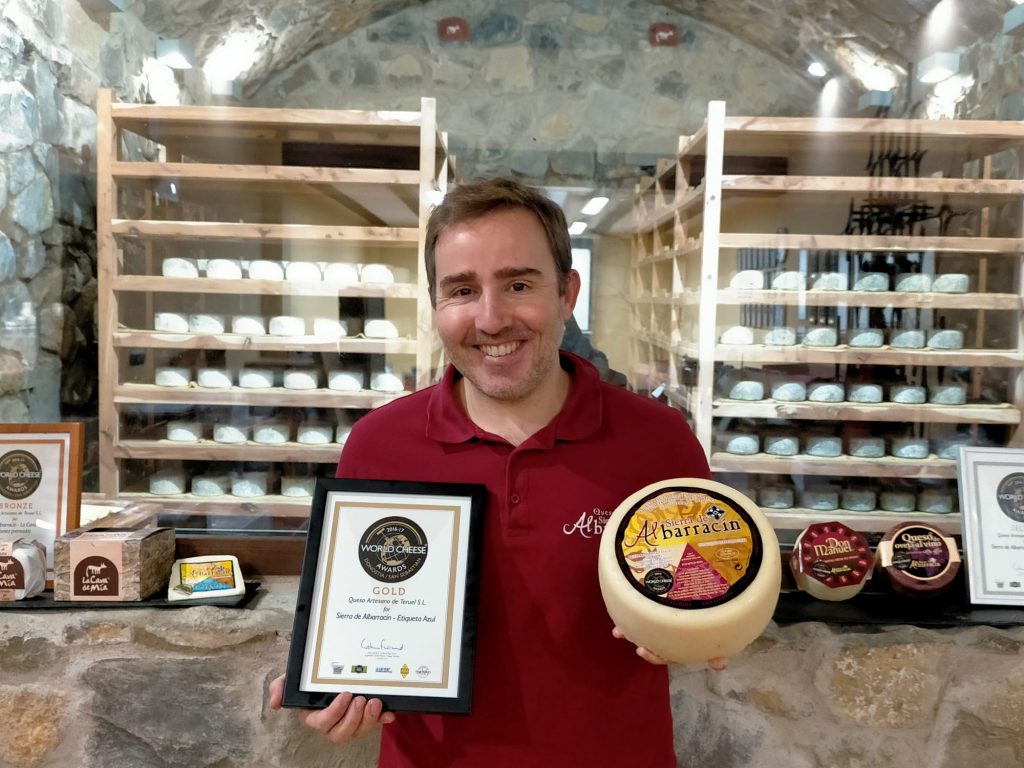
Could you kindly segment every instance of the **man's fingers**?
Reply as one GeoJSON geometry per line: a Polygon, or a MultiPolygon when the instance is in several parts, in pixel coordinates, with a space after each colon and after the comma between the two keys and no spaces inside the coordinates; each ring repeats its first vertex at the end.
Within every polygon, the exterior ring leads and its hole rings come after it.
{"type": "Polygon", "coordinates": [[[338,696],[325,708],[308,712],[305,716],[305,722],[311,728],[326,735],[334,728],[343,721],[353,699],[353,695],[347,691],[338,696]]]}
{"type": "Polygon", "coordinates": [[[269,689],[269,705],[272,710],[277,710],[281,708],[282,704],[284,688],[284,674],[273,680],[270,684],[269,689]]]}
{"type": "Polygon", "coordinates": [[[728,666],[728,658],[724,657],[716,657],[708,660],[708,666],[715,671],[720,671],[726,669],[728,666]]]}

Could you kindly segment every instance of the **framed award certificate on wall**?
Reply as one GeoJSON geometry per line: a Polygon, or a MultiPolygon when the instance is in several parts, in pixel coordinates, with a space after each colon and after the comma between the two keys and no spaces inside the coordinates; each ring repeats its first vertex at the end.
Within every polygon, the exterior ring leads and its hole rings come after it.
{"type": "Polygon", "coordinates": [[[83,462],[83,424],[79,422],[58,423],[0,424],[0,538],[33,540],[45,547],[47,566],[47,587],[52,586],[55,538],[79,526],[83,462]]]}
{"type": "Polygon", "coordinates": [[[483,485],[334,479],[319,478],[316,485],[294,619],[294,628],[285,682],[284,706],[323,708],[342,691],[381,700],[387,710],[468,714],[471,707],[480,557],[486,489],[483,485]]]}

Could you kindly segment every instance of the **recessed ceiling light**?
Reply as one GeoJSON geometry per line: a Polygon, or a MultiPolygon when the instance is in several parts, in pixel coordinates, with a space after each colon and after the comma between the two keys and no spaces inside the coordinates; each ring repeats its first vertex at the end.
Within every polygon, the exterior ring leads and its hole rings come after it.
{"type": "Polygon", "coordinates": [[[571,224],[568,229],[569,234],[573,236],[577,236],[583,234],[587,228],[587,222],[577,221],[571,224]]]}
{"type": "Polygon", "coordinates": [[[598,213],[606,206],[609,201],[607,197],[600,196],[593,198],[584,205],[580,212],[584,215],[594,215],[598,213]]]}
{"type": "Polygon", "coordinates": [[[807,68],[808,73],[814,77],[819,78],[826,76],[828,72],[827,68],[822,63],[815,61],[809,64],[807,68]]]}

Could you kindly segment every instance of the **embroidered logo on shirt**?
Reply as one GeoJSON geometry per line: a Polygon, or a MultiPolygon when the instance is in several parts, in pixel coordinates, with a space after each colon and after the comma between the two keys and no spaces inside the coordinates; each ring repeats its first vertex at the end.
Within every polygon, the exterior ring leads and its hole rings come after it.
{"type": "Polygon", "coordinates": [[[578,533],[582,537],[587,539],[600,536],[612,512],[595,508],[590,512],[583,512],[575,522],[563,525],[563,533],[568,536],[578,533]]]}

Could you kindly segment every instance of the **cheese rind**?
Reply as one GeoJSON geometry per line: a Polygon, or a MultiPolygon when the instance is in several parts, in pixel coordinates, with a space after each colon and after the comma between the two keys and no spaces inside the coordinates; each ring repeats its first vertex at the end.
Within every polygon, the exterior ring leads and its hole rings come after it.
{"type": "Polygon", "coordinates": [[[873,556],[866,540],[861,534],[838,522],[815,523],[805,529],[798,537],[790,554],[789,565],[798,587],[802,590],[821,600],[832,601],[846,600],[859,593],[870,578],[873,566],[873,556]]]}
{"type": "Polygon", "coordinates": [[[876,553],[876,565],[889,579],[894,591],[913,596],[933,596],[946,590],[952,583],[960,567],[961,561],[956,542],[941,529],[932,525],[915,521],[909,521],[896,525],[887,532],[879,543],[876,553]]]}
{"type": "Polygon", "coordinates": [[[611,618],[629,640],[670,661],[688,663],[737,654],[762,633],[770,621],[777,601],[781,582],[781,563],[776,535],[758,506],[746,496],[720,483],[704,479],[678,478],[647,485],[623,501],[612,514],[602,533],[599,560],[599,580],[605,604],[611,618]]]}

